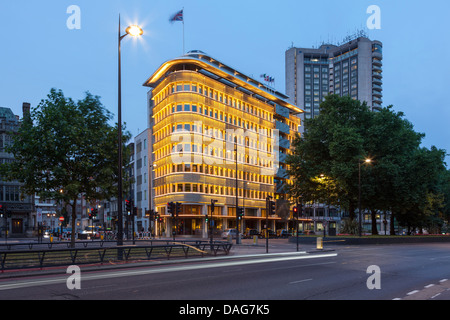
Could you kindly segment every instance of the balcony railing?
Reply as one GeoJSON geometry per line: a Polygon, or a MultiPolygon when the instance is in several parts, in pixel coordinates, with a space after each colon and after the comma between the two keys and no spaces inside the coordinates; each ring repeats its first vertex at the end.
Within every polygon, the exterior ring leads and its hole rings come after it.
{"type": "Polygon", "coordinates": [[[289,125],[286,124],[277,120],[276,121],[276,129],[277,129],[286,134],[290,134],[290,130],[289,125]]]}

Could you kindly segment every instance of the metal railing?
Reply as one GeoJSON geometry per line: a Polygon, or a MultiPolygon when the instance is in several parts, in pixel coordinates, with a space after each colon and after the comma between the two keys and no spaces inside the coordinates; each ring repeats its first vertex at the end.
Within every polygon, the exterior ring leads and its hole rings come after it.
{"type": "MultiPolygon", "coordinates": [[[[167,240],[153,240],[149,241],[142,241],[134,245],[115,246],[115,241],[89,241],[77,242],[75,248],[67,248],[67,243],[52,243],[50,248],[40,247],[33,249],[27,244],[12,244],[8,246],[7,250],[0,249],[0,258],[1,270],[25,269],[87,264],[101,264],[117,262],[144,261],[162,259],[214,256],[221,254],[228,255],[232,247],[232,243],[221,241],[213,241],[213,242],[201,240],[174,242],[167,240]]],[[[50,244],[38,244],[42,246],[50,244]]]]}

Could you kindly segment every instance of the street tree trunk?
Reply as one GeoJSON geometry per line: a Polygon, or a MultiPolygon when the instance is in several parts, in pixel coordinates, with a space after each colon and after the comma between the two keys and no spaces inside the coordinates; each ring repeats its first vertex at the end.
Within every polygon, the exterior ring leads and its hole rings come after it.
{"type": "Polygon", "coordinates": [[[377,227],[376,218],[377,211],[375,210],[371,210],[371,220],[372,224],[371,222],[372,230],[372,235],[377,235],[379,234],[378,231],[377,227]]]}
{"type": "Polygon", "coordinates": [[[76,220],[77,216],[76,211],[76,207],[77,199],[74,199],[72,205],[72,223],[71,242],[71,248],[75,248],[76,232],[76,220]]]}

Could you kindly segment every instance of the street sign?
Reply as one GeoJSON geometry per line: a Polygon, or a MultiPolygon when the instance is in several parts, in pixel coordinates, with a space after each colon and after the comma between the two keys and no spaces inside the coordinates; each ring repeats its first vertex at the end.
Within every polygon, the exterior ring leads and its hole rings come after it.
{"type": "Polygon", "coordinates": [[[63,216],[61,216],[60,218],[59,216],[59,221],[63,222],[65,220],[63,216]]]}
{"type": "Polygon", "coordinates": [[[36,219],[38,223],[41,223],[42,221],[42,208],[39,208],[35,211],[37,211],[36,214],[36,219]]]}

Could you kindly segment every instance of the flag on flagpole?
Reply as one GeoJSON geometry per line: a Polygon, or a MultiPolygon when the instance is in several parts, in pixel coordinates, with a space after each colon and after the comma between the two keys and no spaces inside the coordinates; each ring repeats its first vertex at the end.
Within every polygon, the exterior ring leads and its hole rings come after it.
{"type": "Polygon", "coordinates": [[[183,9],[181,10],[175,14],[170,17],[169,21],[172,23],[176,21],[180,21],[184,22],[183,17],[183,9]]]}
{"type": "Polygon", "coordinates": [[[275,78],[272,77],[267,75],[268,74],[261,74],[260,77],[265,79],[263,80],[269,83],[271,83],[275,81],[275,78]]]}
{"type": "Polygon", "coordinates": [[[185,44],[184,27],[184,7],[183,9],[179,11],[175,14],[170,17],[169,22],[173,24],[174,22],[179,21],[183,22],[183,55],[185,52],[185,44]]]}

